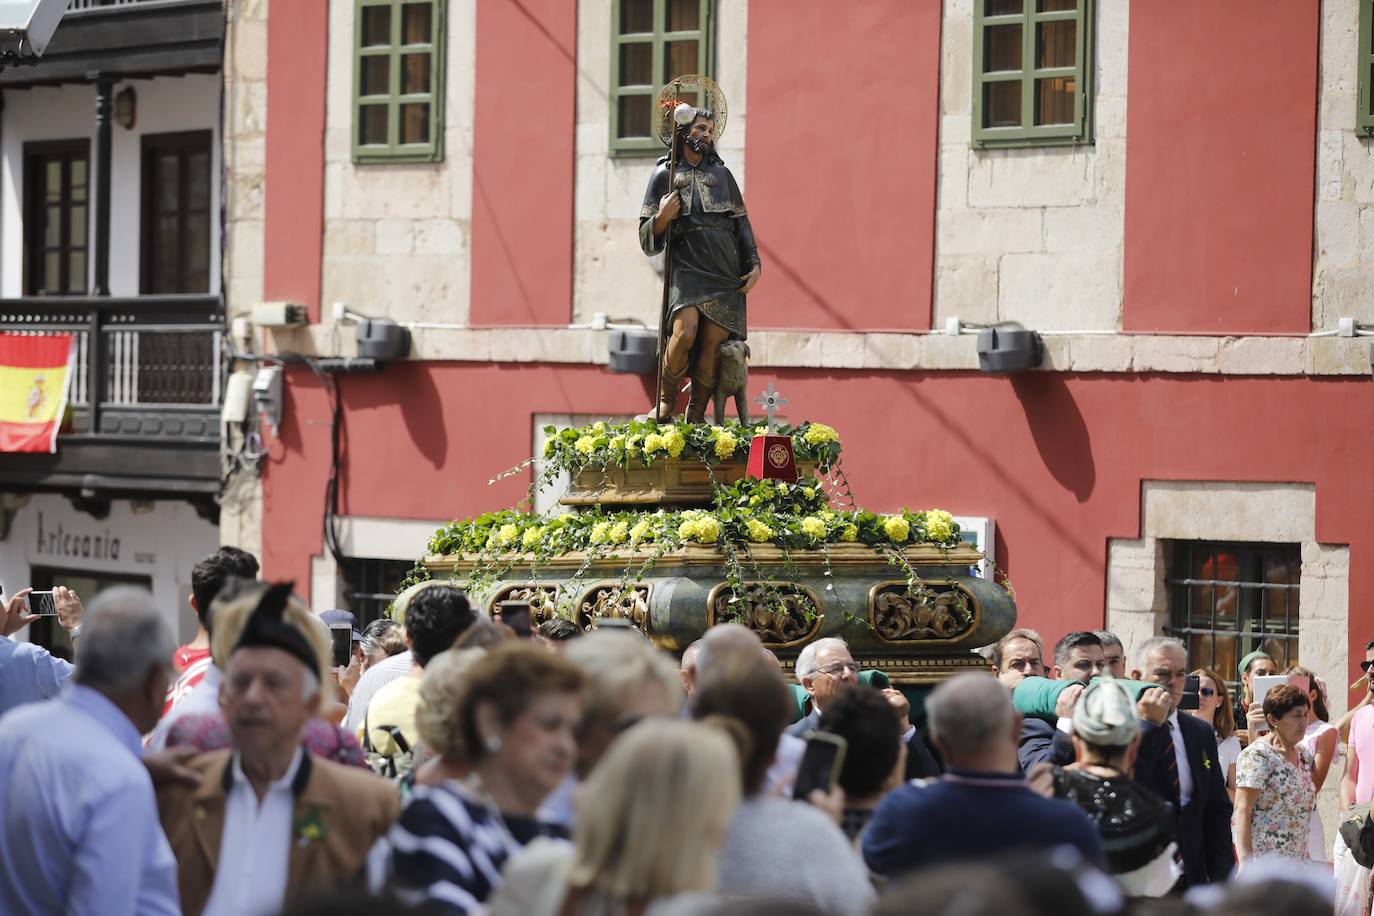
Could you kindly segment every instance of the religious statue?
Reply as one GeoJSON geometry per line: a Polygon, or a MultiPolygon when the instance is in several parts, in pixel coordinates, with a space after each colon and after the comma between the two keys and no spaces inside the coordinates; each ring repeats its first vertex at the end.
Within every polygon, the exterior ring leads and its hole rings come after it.
{"type": "Polygon", "coordinates": [[[683,379],[691,370],[692,386],[686,415],[689,422],[701,423],[718,381],[720,345],[747,337],[746,296],[760,277],[760,258],[742,196],[734,177],[714,149],[726,120],[725,98],[712,80],[692,74],[677,79],[660,93],[656,132],[671,152],[659,160],[648,183],[639,221],[641,248],[649,256],[665,251],[665,292],[660,324],[658,399],[654,414],[658,420],[669,420],[675,411],[683,379]],[[705,107],[690,106],[680,99],[690,91],[705,107]]]}

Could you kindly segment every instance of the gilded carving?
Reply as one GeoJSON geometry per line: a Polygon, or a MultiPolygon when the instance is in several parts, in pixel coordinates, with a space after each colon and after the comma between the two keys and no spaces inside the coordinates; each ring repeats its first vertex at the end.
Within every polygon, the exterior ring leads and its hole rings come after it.
{"type": "Polygon", "coordinates": [[[869,624],[881,640],[892,642],[951,641],[969,632],[975,624],[977,615],[976,600],[967,589],[953,581],[918,581],[910,585],[904,581],[877,583],[869,594],[869,624]]]}
{"type": "Polygon", "coordinates": [[[577,623],[582,629],[589,631],[596,628],[599,619],[616,618],[628,620],[638,629],[647,634],[649,630],[648,620],[651,585],[639,584],[623,588],[619,583],[605,583],[593,587],[584,594],[578,609],[577,623]]]}
{"type": "Polygon", "coordinates": [[[723,583],[714,588],[708,598],[708,627],[720,622],[735,621],[751,628],[768,647],[783,647],[809,641],[820,628],[823,621],[823,610],[817,597],[811,590],[799,585],[745,582],[744,596],[737,598],[733,589],[723,583]]]}
{"type": "Polygon", "coordinates": [[[489,612],[503,601],[528,601],[531,606],[531,615],[535,626],[556,616],[558,594],[560,590],[558,584],[530,583],[523,583],[506,587],[498,592],[491,601],[489,612]]]}

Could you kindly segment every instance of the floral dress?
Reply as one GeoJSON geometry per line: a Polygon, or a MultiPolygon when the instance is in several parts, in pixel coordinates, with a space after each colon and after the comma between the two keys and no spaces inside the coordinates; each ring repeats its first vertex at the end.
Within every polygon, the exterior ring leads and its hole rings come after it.
{"type": "Polygon", "coordinates": [[[1305,749],[1298,748],[1299,760],[1295,765],[1266,740],[1257,740],[1242,752],[1237,763],[1236,788],[1258,789],[1259,793],[1254,805],[1250,835],[1253,856],[1278,855],[1302,861],[1309,861],[1308,832],[1316,794],[1311,774],[1312,757],[1305,749]]]}

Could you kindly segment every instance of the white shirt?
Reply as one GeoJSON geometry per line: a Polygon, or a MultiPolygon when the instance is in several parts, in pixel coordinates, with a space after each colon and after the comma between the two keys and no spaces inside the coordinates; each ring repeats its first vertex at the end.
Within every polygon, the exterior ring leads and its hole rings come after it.
{"type": "Polygon", "coordinates": [[[168,733],[175,722],[184,716],[199,714],[215,714],[220,712],[219,695],[223,674],[212,662],[205,670],[204,676],[200,683],[188,693],[163,716],[145,742],[147,750],[158,751],[164,750],[168,733]]]}
{"type": "Polygon", "coordinates": [[[232,786],[226,799],[225,818],[215,879],[203,916],[270,916],[280,911],[287,889],[295,797],[292,786],[304,754],[304,748],[298,750],[285,774],[270,784],[260,803],[240,764],[238,754],[233,754],[231,766],[232,786]]]}
{"type": "Polygon", "coordinates": [[[1187,751],[1178,721],[1179,712],[1173,711],[1167,720],[1171,731],[1179,776],[1180,792],[1180,808],[1184,807],[1190,803],[1193,789],[1193,781],[1187,751]]]}

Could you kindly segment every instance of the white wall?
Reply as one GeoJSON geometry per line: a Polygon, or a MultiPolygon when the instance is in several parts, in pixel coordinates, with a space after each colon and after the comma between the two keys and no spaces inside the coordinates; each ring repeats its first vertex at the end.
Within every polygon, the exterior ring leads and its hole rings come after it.
{"type": "MultiPolygon", "coordinates": [[[[141,182],[141,145],[143,135],[194,130],[212,129],[212,159],[211,278],[210,293],[220,292],[220,237],[219,201],[221,197],[220,76],[197,74],[116,83],[114,93],[132,85],[137,95],[136,123],[132,129],[113,126],[112,147],[110,285],[113,296],[133,296],[139,293],[141,182]]],[[[89,237],[94,242],[96,164],[95,91],[91,84],[6,91],[0,123],[0,253],[0,297],[13,298],[23,294],[23,146],[26,142],[87,138],[90,143],[91,196],[89,237]]],[[[88,260],[93,278],[94,245],[88,260]]]]}
{"type": "Polygon", "coordinates": [[[34,494],[27,497],[6,496],[4,506],[19,505],[6,538],[0,542],[0,581],[8,595],[30,584],[33,566],[60,568],[88,574],[113,573],[150,577],[155,601],[181,644],[190,641],[198,625],[189,604],[191,566],[220,546],[218,528],[196,514],[188,502],[162,501],[137,504],[127,501],[114,501],[108,518],[99,520],[75,509],[67,499],[55,494],[34,494]]]}

